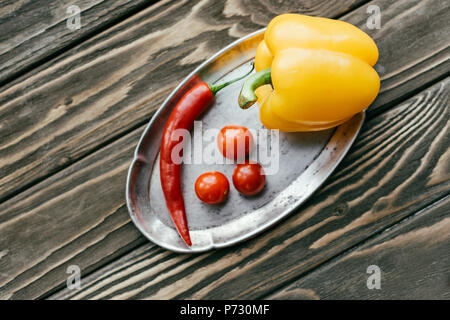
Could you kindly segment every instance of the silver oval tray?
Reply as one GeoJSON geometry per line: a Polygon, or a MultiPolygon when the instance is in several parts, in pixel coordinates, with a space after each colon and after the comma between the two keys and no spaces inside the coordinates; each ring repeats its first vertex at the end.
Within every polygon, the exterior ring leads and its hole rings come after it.
{"type": "MultiPolygon", "coordinates": [[[[267,175],[265,189],[256,197],[244,197],[235,190],[231,182],[232,174],[235,164],[194,164],[183,164],[182,175],[182,188],[185,201],[187,218],[193,245],[188,248],[179,236],[170,218],[161,189],[159,173],[159,152],[162,133],[166,122],[172,110],[182,95],[200,81],[211,83],[218,83],[235,78],[247,72],[254,57],[258,43],[262,40],[265,28],[236,41],[219,52],[195,69],[169,96],[156,113],[146,128],[138,144],[128,174],[126,193],[127,204],[132,221],[147,238],[160,246],[176,252],[202,252],[207,250],[229,246],[247,239],[275,224],[294,210],[318,189],[343,158],[355,139],[364,120],[364,113],[360,113],[347,122],[334,129],[317,132],[299,133],[279,133],[278,139],[279,145],[278,170],[276,174],[267,175]],[[194,191],[195,180],[201,173],[215,170],[224,173],[230,181],[230,192],[228,200],[224,204],[212,206],[201,203],[197,198],[194,191]]],[[[226,125],[239,124],[255,130],[262,128],[257,104],[248,110],[241,110],[237,103],[237,98],[244,79],[223,89],[216,95],[214,104],[200,117],[203,132],[212,128],[219,129],[226,125]]],[[[276,164],[272,161],[269,169],[274,172],[276,164]]]]}

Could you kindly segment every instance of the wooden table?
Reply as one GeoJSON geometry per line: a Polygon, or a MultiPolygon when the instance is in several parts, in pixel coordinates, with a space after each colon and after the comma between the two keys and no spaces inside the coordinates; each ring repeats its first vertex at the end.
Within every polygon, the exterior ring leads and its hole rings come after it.
{"type": "Polygon", "coordinates": [[[450,298],[450,158],[449,111],[450,2],[446,0],[300,1],[251,0],[201,1],[86,0],[22,0],[0,1],[0,299],[44,298],[57,299],[210,299],[214,298],[333,299],[450,298]],[[307,203],[285,220],[256,238],[226,249],[191,255],[169,252],[147,241],[130,221],[124,198],[126,173],[139,137],[155,111],[172,89],[195,67],[225,45],[264,26],[276,15],[285,12],[295,12],[344,20],[358,26],[375,39],[380,51],[380,59],[376,67],[382,79],[380,95],[367,112],[367,119],[353,147],[335,172],[307,203]],[[80,290],[66,288],[67,268],[72,265],[80,266],[82,285],[80,290]],[[76,4],[81,10],[81,28],[73,31],[67,27],[67,8],[76,4]],[[367,289],[369,265],[381,268],[381,289],[367,289]],[[381,11],[381,28],[370,29],[366,24],[375,4],[381,11]]]}

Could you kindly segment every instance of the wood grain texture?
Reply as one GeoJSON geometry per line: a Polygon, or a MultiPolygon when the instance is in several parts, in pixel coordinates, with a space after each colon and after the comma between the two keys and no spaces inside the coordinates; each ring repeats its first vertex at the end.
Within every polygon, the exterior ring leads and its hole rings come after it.
{"type": "Polygon", "coordinates": [[[127,168],[133,155],[135,144],[142,130],[136,130],[132,134],[57,174],[0,206],[0,282],[0,299],[13,298],[36,298],[62,284],[67,276],[66,270],[69,265],[79,265],[82,269],[83,273],[87,273],[133,248],[145,242],[139,231],[130,223],[128,212],[124,200],[127,168]]]}
{"type": "MultiPolygon", "coordinates": [[[[351,1],[340,1],[296,2],[283,3],[262,1],[239,2],[235,1],[213,2],[199,1],[160,2],[43,66],[34,71],[27,79],[20,79],[6,87],[0,95],[0,199],[6,199],[27,187],[36,183],[137,127],[147,122],[155,110],[180,80],[202,61],[230,42],[263,26],[276,14],[288,11],[296,11],[311,14],[331,16],[341,14],[355,3],[351,1]]],[[[445,29],[450,20],[437,11],[435,2],[448,3],[443,1],[405,1],[417,9],[404,11],[404,6],[398,6],[395,1],[374,1],[394,18],[384,27],[389,28],[389,33],[381,34],[384,29],[369,31],[380,43],[381,61],[385,66],[386,80],[391,79],[389,75],[398,73],[405,77],[405,82],[400,81],[403,86],[389,85],[390,90],[382,89],[392,99],[414,91],[418,88],[407,84],[422,85],[449,71],[449,65],[442,63],[442,54],[435,48],[448,47],[449,37],[438,29],[428,28],[429,21],[438,21],[445,29]],[[421,61],[399,49],[399,43],[405,42],[405,35],[411,27],[422,29],[421,33],[408,34],[410,43],[424,42],[415,51],[420,51],[421,61]],[[413,74],[415,81],[407,81],[413,74]],[[421,15],[416,15],[419,6],[421,15]],[[401,26],[392,29],[389,25],[401,26]],[[417,18],[419,27],[414,23],[417,18]]],[[[357,9],[349,18],[364,29],[368,15],[366,6],[357,9]]]]}
{"type": "Polygon", "coordinates": [[[362,15],[356,11],[350,13],[342,19],[360,27],[374,39],[379,49],[380,57],[375,67],[381,78],[380,94],[368,110],[368,117],[379,113],[409,96],[413,92],[419,91],[433,79],[444,77],[450,72],[450,1],[428,0],[430,1],[377,1],[369,3],[361,9],[367,9],[371,5],[376,5],[380,8],[381,18],[381,29],[369,29],[367,25],[367,16],[362,15]]]}
{"type": "MultiPolygon", "coordinates": [[[[181,15],[177,13],[180,8],[188,8],[192,4],[161,2],[127,21],[76,48],[75,52],[56,59],[55,64],[35,71],[30,80],[12,84],[0,96],[17,99],[13,104],[0,107],[0,122],[9,141],[17,141],[24,148],[37,148],[19,155],[18,164],[24,164],[22,175],[10,180],[25,183],[69,164],[136,126],[136,130],[0,205],[0,298],[27,298],[40,297],[64,285],[67,275],[64,270],[71,264],[79,264],[84,275],[145,241],[129,221],[124,202],[124,185],[126,170],[144,123],[168,92],[197,62],[183,63],[185,57],[204,59],[222,45],[252,30],[246,23],[259,27],[249,16],[269,20],[272,11],[252,9],[250,5],[242,8],[229,0],[221,9],[209,8],[204,0],[181,15]],[[218,33],[192,28],[191,40],[179,39],[185,35],[171,25],[187,23],[184,14],[195,24],[218,27],[218,33]],[[22,130],[17,136],[8,122],[21,115],[25,109],[21,122],[14,122],[15,128],[22,130]],[[162,50],[147,53],[149,43],[163,46],[162,50]],[[171,38],[158,29],[166,24],[171,38]],[[174,50],[169,46],[174,41],[180,41],[174,50]],[[232,10],[248,10],[241,15],[232,10]],[[229,21],[224,30],[221,21],[229,21]],[[193,48],[197,48],[196,54],[189,56],[193,48]],[[144,62],[144,68],[132,66],[144,62]],[[15,103],[16,110],[9,108],[15,103]]],[[[92,287],[88,282],[83,291],[67,295],[103,297],[192,297],[199,290],[197,297],[250,297],[262,295],[357,242],[372,232],[383,228],[442,196],[448,188],[448,143],[445,133],[448,128],[436,114],[431,130],[429,120],[435,109],[445,114],[448,97],[436,88],[417,96],[416,100],[368,123],[350,159],[343,164],[320,194],[319,200],[311,201],[303,210],[261,237],[233,248],[196,256],[173,254],[146,243],[141,249],[145,258],[132,251],[128,268],[114,264],[100,270],[110,269],[110,275],[92,287]],[[329,233],[336,238],[320,249],[308,250],[307,242],[329,233]],[[279,264],[286,274],[273,275],[279,264]],[[254,277],[266,279],[267,283],[253,282],[254,277]],[[373,204],[377,204],[374,218],[370,220],[373,204]],[[342,236],[335,233],[349,223],[342,236]],[[378,203],[378,197],[387,197],[386,203],[378,203]],[[433,183],[424,186],[422,179],[429,179],[433,183]],[[411,198],[410,192],[418,193],[419,197],[411,198]],[[431,103],[434,96],[441,106],[431,103]]],[[[15,156],[20,147],[0,154],[15,156]]],[[[95,273],[92,281],[97,281],[102,274],[95,273]]],[[[398,30],[397,43],[402,38],[398,30]]],[[[424,13],[432,16],[430,9],[424,13]]],[[[365,7],[359,13],[365,15],[365,7]]],[[[260,6],[267,8],[266,1],[260,6]]]]}
{"type": "Polygon", "coordinates": [[[442,200],[424,209],[416,215],[397,225],[349,253],[337,258],[284,289],[270,296],[270,299],[413,299],[450,299],[450,197],[448,196],[442,200]],[[369,290],[367,286],[368,276],[367,267],[374,265],[379,267],[381,271],[380,289],[369,290]]]}
{"type": "Polygon", "coordinates": [[[0,1],[0,23],[2,31],[0,35],[0,84],[8,80],[67,47],[77,43],[117,20],[149,5],[155,1],[141,0],[60,0],[56,1],[36,0],[20,0],[16,1],[0,1]],[[73,4],[80,8],[81,28],[77,30],[70,30],[67,26],[67,20],[70,16],[66,9],[73,4]]]}
{"type": "Polygon", "coordinates": [[[245,3],[208,1],[162,1],[32,72],[31,76],[11,84],[0,94],[0,129],[2,149],[0,153],[0,176],[4,177],[15,171],[18,175],[12,180],[7,178],[0,183],[1,195],[7,194],[16,187],[52,173],[63,165],[67,168],[0,205],[0,298],[37,298],[64,284],[67,275],[65,271],[69,264],[81,265],[84,275],[145,241],[130,223],[124,201],[125,175],[135,147],[143,128],[129,129],[147,122],[148,116],[176,83],[200,61],[234,39],[261,27],[275,15],[283,11],[296,11],[310,14],[334,16],[341,14],[360,2],[356,1],[306,1],[300,6],[296,3],[288,3],[249,1],[245,3]],[[116,142],[88,157],[69,166],[74,160],[107,142],[124,130],[132,132],[116,142]],[[205,46],[205,55],[196,56],[205,46]],[[21,167],[9,166],[11,160],[21,167]],[[189,56],[195,47],[201,49],[189,56]],[[180,62],[180,56],[188,60],[180,62]],[[36,138],[43,143],[39,147],[36,138]]]}
{"type": "Polygon", "coordinates": [[[278,225],[254,239],[233,247],[197,255],[183,255],[172,253],[148,243],[136,250],[87,277],[79,291],[63,290],[50,298],[97,299],[154,298],[213,299],[260,298],[289,283],[304,273],[448,194],[450,185],[449,85],[450,79],[446,79],[395,108],[366,122],[359,137],[348,155],[327,182],[300,210],[278,225]]]}

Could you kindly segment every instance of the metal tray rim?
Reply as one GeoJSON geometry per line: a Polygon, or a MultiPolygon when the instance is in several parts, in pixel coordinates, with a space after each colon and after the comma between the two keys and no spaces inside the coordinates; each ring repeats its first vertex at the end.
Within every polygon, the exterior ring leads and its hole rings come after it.
{"type": "MultiPolygon", "coordinates": [[[[267,28],[263,28],[252,33],[233,42],[216,53],[197,67],[187,76],[180,83],[165,100],[152,117],[142,134],[135,150],[133,159],[128,169],[126,187],[126,201],[131,220],[137,228],[147,239],[164,248],[179,253],[198,253],[230,246],[249,239],[281,221],[307,200],[326,180],[345,156],[356,138],[360,130],[365,117],[365,112],[363,111],[347,122],[336,128],[345,127],[348,123],[356,121],[356,129],[336,160],[331,168],[321,178],[314,186],[312,191],[301,197],[285,209],[272,220],[268,220],[261,226],[232,240],[221,243],[215,243],[213,240],[210,245],[201,248],[189,247],[183,248],[170,245],[155,238],[144,229],[137,219],[132,203],[130,191],[133,171],[138,161],[146,163],[146,160],[139,156],[139,152],[148,133],[162,111],[164,110],[168,103],[181,88],[191,79],[222,54],[241,43],[255,36],[264,32],[267,28]]],[[[336,135],[335,131],[324,148],[329,147],[330,143],[336,135]]],[[[310,168],[303,173],[298,178],[307,172],[310,168]]]]}

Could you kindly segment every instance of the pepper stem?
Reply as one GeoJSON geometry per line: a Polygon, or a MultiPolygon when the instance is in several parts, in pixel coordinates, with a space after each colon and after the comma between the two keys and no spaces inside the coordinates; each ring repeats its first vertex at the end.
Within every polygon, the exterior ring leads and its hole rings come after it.
{"type": "Polygon", "coordinates": [[[272,84],[271,73],[271,68],[267,68],[256,73],[250,76],[244,83],[238,98],[239,105],[241,109],[246,109],[253,105],[257,101],[257,97],[254,91],[259,87],[266,84],[272,84]]]}
{"type": "Polygon", "coordinates": [[[254,68],[254,64],[252,61],[251,65],[252,67],[250,71],[244,75],[240,77],[229,81],[221,84],[215,85],[209,85],[210,88],[214,96],[219,90],[220,90],[227,86],[244,78],[250,74],[253,70],[254,68]]]}

